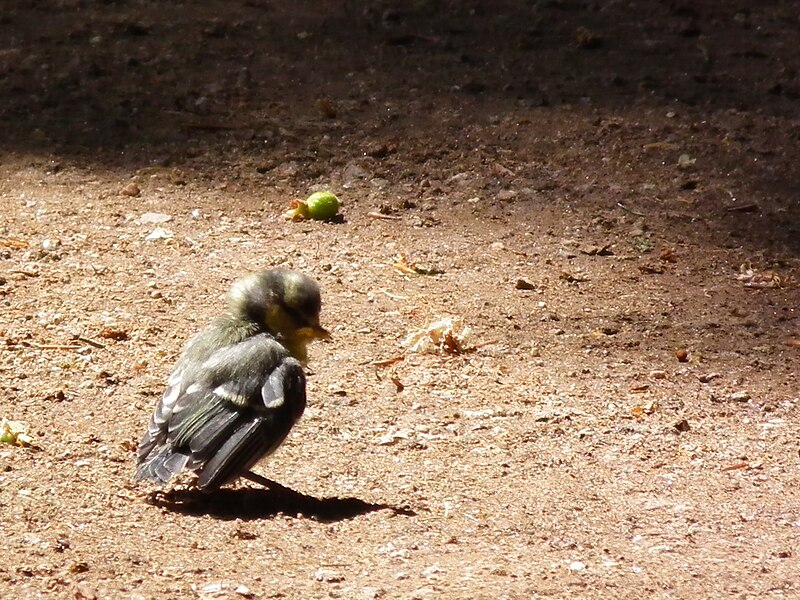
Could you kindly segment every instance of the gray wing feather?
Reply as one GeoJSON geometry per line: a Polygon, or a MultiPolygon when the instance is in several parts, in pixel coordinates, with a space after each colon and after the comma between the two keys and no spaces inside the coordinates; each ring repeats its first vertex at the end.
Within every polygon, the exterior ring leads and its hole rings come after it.
{"type": "Polygon", "coordinates": [[[287,358],[269,376],[261,389],[261,398],[264,408],[253,412],[247,419],[243,414],[238,421],[239,426],[198,470],[199,474],[197,485],[202,489],[213,489],[233,480],[251,467],[262,458],[272,453],[282,444],[295,422],[302,414],[306,403],[305,384],[305,377],[299,362],[291,358],[287,358]]]}
{"type": "Polygon", "coordinates": [[[139,465],[133,480],[149,480],[161,484],[165,484],[174,476],[178,473],[183,470],[189,460],[189,455],[185,453],[174,452],[169,448],[162,448],[160,452],[139,465]]]}
{"type": "Polygon", "coordinates": [[[183,470],[189,459],[188,455],[184,453],[169,453],[163,462],[155,463],[154,466],[156,474],[159,480],[165,483],[175,475],[183,470]]]}
{"type": "Polygon", "coordinates": [[[185,388],[183,384],[183,376],[184,368],[179,364],[168,379],[168,385],[149,422],[147,430],[140,442],[137,452],[138,460],[142,461],[153,452],[153,450],[164,443],[168,432],[167,425],[172,415],[176,403],[185,388]]]}
{"type": "Polygon", "coordinates": [[[257,419],[244,423],[230,436],[210,459],[204,463],[198,470],[199,475],[197,484],[200,489],[213,489],[233,480],[263,457],[275,449],[286,436],[292,425],[273,419],[257,419]]]}
{"type": "Polygon", "coordinates": [[[199,472],[198,488],[213,489],[233,480],[264,456],[274,451],[283,441],[305,408],[305,378],[300,363],[289,355],[277,341],[263,333],[216,352],[200,365],[179,365],[180,375],[171,377],[172,384],[157,407],[139,449],[139,465],[134,478],[165,482],[185,467],[199,472]]]}

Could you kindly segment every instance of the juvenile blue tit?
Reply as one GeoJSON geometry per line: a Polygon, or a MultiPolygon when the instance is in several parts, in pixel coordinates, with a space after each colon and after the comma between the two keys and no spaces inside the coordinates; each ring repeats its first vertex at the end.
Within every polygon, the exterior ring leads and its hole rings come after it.
{"type": "Polygon", "coordinates": [[[234,283],[228,295],[228,311],[189,341],[168,381],[166,391],[157,405],[138,449],[134,481],[148,480],[163,485],[185,468],[197,474],[196,486],[203,491],[211,491],[242,476],[259,477],[248,472],[254,464],[277,449],[304,411],[306,404],[305,376],[302,366],[307,361],[307,346],[312,340],[329,338],[329,334],[320,324],[321,295],[317,281],[299,273],[281,268],[249,274],[234,283]]]}

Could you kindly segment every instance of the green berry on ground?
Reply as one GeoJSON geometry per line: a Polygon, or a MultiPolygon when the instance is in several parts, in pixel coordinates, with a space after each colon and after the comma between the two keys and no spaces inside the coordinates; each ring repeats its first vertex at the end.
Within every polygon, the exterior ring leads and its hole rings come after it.
{"type": "Polygon", "coordinates": [[[309,217],[316,220],[329,220],[336,216],[340,207],[340,203],[337,197],[331,191],[323,191],[313,193],[306,199],[305,203],[307,206],[309,217]]]}

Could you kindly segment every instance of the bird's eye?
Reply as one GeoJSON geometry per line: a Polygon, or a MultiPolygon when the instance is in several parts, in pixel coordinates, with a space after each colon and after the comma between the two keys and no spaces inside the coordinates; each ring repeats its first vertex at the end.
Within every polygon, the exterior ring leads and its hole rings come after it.
{"type": "Polygon", "coordinates": [[[309,320],[303,316],[300,312],[292,308],[285,304],[282,304],[282,308],[284,312],[291,322],[294,328],[299,329],[310,325],[309,320]]]}

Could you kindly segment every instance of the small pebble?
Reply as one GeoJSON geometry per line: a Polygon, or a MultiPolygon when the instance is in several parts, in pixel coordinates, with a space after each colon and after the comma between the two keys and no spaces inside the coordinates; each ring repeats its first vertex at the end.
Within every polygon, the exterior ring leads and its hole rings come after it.
{"type": "Polygon", "coordinates": [[[345,578],[342,574],[332,569],[324,568],[318,568],[314,575],[314,579],[321,582],[330,583],[334,583],[339,582],[344,580],[345,578]]]}
{"type": "Polygon", "coordinates": [[[696,163],[696,159],[691,157],[687,154],[681,154],[678,159],[677,164],[678,168],[683,169],[688,169],[693,167],[696,163]]]}
{"type": "Polygon", "coordinates": [[[521,278],[516,281],[515,285],[515,289],[520,290],[535,290],[537,286],[521,278]]]}
{"type": "Polygon", "coordinates": [[[702,383],[707,383],[721,376],[719,373],[710,373],[706,374],[703,374],[698,376],[699,381],[702,383]]]}
{"type": "Polygon", "coordinates": [[[751,398],[750,394],[745,391],[737,391],[729,396],[729,400],[735,402],[748,402],[751,398]]]}
{"type": "Polygon", "coordinates": [[[164,239],[172,239],[174,234],[170,230],[162,228],[161,226],[157,226],[145,239],[147,241],[152,241],[164,239]]]}
{"type": "Polygon", "coordinates": [[[362,597],[366,600],[376,600],[383,595],[383,589],[370,586],[366,587],[362,588],[361,593],[362,597]]]}
{"type": "Polygon", "coordinates": [[[496,199],[499,201],[509,201],[514,199],[518,194],[518,192],[511,190],[502,190],[497,194],[496,199]]]}
{"type": "Polygon", "coordinates": [[[682,419],[674,424],[674,428],[681,433],[688,432],[690,429],[690,425],[686,419],[682,419]]]}
{"type": "Polygon", "coordinates": [[[166,223],[172,220],[172,216],[162,213],[148,212],[140,215],[138,219],[139,224],[161,224],[166,223]]]}
{"type": "Polygon", "coordinates": [[[121,189],[119,193],[126,196],[133,197],[137,197],[142,193],[139,187],[136,183],[132,182],[126,185],[121,189]]]}

